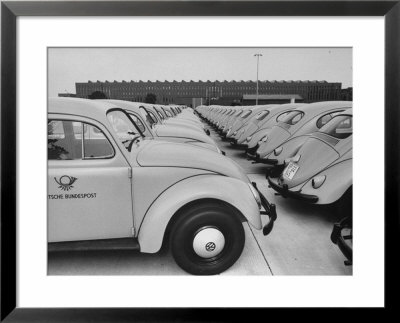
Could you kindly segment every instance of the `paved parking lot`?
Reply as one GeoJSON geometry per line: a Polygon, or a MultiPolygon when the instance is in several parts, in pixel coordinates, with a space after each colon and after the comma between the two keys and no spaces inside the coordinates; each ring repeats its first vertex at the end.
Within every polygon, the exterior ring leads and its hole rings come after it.
{"type": "MultiPolygon", "coordinates": [[[[258,187],[269,201],[276,204],[278,216],[274,229],[270,235],[266,237],[259,231],[252,228],[245,222],[244,226],[246,235],[246,244],[242,255],[235,265],[221,275],[352,275],[352,266],[344,266],[344,257],[339,250],[329,239],[333,224],[339,219],[338,212],[331,207],[306,204],[302,202],[283,198],[275,195],[273,190],[269,188],[265,176],[266,165],[254,164],[247,160],[242,149],[234,148],[226,141],[221,140],[215,132],[211,129],[211,135],[226,155],[241,165],[252,181],[257,182],[258,187]]],[[[50,253],[48,260],[48,274],[53,275],[187,275],[175,263],[169,252],[165,251],[155,254],[142,254],[136,251],[119,251],[61,252],[50,253]]]]}

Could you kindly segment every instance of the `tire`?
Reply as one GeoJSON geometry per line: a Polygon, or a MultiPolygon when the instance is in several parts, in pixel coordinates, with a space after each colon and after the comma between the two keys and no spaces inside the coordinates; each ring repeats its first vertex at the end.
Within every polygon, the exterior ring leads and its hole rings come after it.
{"type": "Polygon", "coordinates": [[[182,269],[191,274],[196,275],[215,275],[223,272],[234,264],[240,256],[243,250],[245,241],[245,236],[243,226],[237,215],[230,208],[225,205],[217,203],[194,206],[180,214],[171,231],[170,240],[170,248],[176,262],[182,269]]]}

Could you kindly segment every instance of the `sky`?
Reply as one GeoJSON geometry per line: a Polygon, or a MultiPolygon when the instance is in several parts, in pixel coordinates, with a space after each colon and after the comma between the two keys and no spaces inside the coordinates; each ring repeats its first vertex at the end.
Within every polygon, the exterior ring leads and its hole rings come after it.
{"type": "Polygon", "coordinates": [[[325,80],[329,82],[341,82],[343,88],[352,87],[352,48],[247,48],[239,48],[49,48],[48,55],[49,96],[56,96],[60,93],[75,93],[75,82],[100,81],[134,81],[195,80],[211,81],[236,80],[256,80],[257,68],[257,60],[254,54],[262,54],[259,61],[259,80],[325,80]]]}

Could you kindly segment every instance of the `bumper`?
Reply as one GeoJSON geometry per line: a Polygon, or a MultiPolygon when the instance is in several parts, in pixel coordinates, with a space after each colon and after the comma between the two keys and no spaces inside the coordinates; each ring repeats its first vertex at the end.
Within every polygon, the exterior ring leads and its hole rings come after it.
{"type": "Polygon", "coordinates": [[[276,159],[264,158],[266,159],[261,159],[261,162],[267,164],[273,165],[277,165],[278,164],[278,160],[276,159]]]}
{"type": "Polygon", "coordinates": [[[259,147],[258,143],[257,145],[252,148],[248,148],[246,151],[247,158],[250,160],[257,160],[257,153],[256,153],[259,147]]]}
{"type": "Polygon", "coordinates": [[[337,244],[339,248],[344,255],[347,259],[347,260],[346,264],[351,265],[352,263],[352,249],[348,243],[347,245],[346,240],[351,239],[352,239],[352,236],[343,236],[342,231],[345,228],[350,228],[351,226],[351,219],[347,217],[346,217],[338,223],[335,223],[331,234],[331,241],[335,244],[337,244]]]}
{"type": "Polygon", "coordinates": [[[243,144],[238,144],[238,140],[234,138],[230,138],[229,141],[229,142],[231,146],[235,146],[237,148],[246,148],[247,146],[243,144]]]}
{"type": "Polygon", "coordinates": [[[263,228],[263,235],[267,235],[272,231],[275,220],[276,221],[277,217],[276,208],[275,204],[273,204],[269,203],[265,196],[259,191],[255,182],[252,182],[253,187],[256,189],[259,194],[261,201],[261,205],[266,210],[259,213],[267,215],[269,217],[269,221],[263,228]]]}
{"type": "Polygon", "coordinates": [[[304,201],[311,203],[316,203],[318,200],[318,196],[314,195],[303,194],[299,191],[291,191],[286,187],[288,186],[281,186],[275,182],[268,176],[267,180],[268,180],[269,185],[283,197],[288,197],[304,201]]]}

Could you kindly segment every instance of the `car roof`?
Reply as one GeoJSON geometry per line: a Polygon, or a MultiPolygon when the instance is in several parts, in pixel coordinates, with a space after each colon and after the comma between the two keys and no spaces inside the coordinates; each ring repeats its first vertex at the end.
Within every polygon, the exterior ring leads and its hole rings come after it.
{"type": "Polygon", "coordinates": [[[98,121],[103,123],[107,120],[106,114],[109,109],[116,108],[114,104],[100,100],[93,100],[76,98],[58,97],[48,98],[48,113],[63,114],[70,114],[74,115],[87,117],[98,121]]]}
{"type": "Polygon", "coordinates": [[[142,107],[147,107],[147,104],[139,102],[133,102],[129,101],[117,100],[112,99],[110,100],[102,100],[100,101],[109,102],[119,107],[124,109],[128,109],[139,113],[140,112],[139,108],[142,107]]]}
{"type": "Polygon", "coordinates": [[[352,106],[352,101],[325,101],[321,102],[318,102],[307,104],[298,108],[294,109],[296,110],[305,112],[309,114],[319,114],[317,113],[337,108],[351,108],[352,106]]]}
{"type": "Polygon", "coordinates": [[[352,117],[353,113],[353,109],[351,108],[349,108],[344,111],[338,114],[339,115],[351,115],[352,117]]]}

